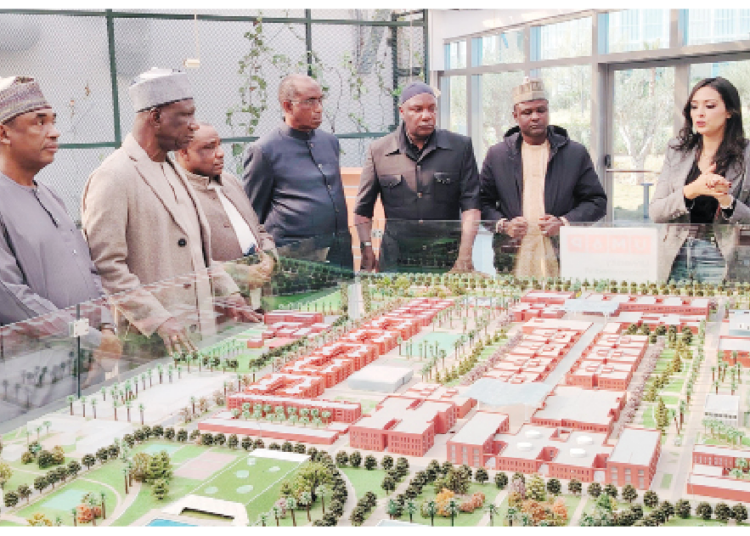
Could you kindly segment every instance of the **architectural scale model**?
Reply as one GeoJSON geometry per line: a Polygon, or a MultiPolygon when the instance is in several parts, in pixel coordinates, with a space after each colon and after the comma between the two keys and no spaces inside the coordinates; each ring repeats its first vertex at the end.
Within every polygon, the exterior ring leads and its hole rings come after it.
{"type": "MultiPolygon", "coordinates": [[[[747,434],[750,396],[750,315],[747,285],[640,285],[611,281],[545,281],[466,275],[416,273],[396,276],[364,275],[354,283],[338,283],[266,314],[262,325],[235,326],[195,354],[174,356],[136,370],[126,379],[89,393],[2,436],[0,455],[0,526],[38,525],[93,526],[267,526],[416,524],[444,526],[523,525],[674,526],[747,524],[750,495],[750,438],[747,434]]],[[[20,401],[23,391],[5,382],[1,401],[20,401]]]]}

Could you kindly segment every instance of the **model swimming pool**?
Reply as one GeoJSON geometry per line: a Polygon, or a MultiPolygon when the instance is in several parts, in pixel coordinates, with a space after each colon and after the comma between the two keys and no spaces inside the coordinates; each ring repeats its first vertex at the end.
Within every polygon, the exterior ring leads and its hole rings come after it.
{"type": "Polygon", "coordinates": [[[156,518],[149,522],[147,526],[166,527],[194,527],[198,525],[194,525],[165,519],[160,519],[156,518]]]}

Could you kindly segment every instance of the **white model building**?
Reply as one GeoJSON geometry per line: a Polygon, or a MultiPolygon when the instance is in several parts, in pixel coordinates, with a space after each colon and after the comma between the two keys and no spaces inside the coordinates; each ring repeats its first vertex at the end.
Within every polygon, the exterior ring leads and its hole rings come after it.
{"type": "Polygon", "coordinates": [[[704,414],[705,418],[716,419],[728,425],[736,427],[740,425],[740,395],[714,394],[709,393],[706,397],[704,408],[704,414]]]}

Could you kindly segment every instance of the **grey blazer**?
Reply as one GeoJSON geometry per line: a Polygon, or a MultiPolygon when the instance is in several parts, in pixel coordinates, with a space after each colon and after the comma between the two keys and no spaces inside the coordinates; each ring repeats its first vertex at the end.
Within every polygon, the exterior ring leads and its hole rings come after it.
{"type": "MultiPolygon", "coordinates": [[[[662,170],[658,179],[653,197],[649,206],[649,215],[653,222],[662,224],[667,223],[677,225],[664,225],[661,234],[661,241],[659,267],[659,279],[664,281],[668,279],[672,265],[680,249],[690,233],[690,215],[684,199],[683,188],[696,156],[696,150],[682,152],[675,149],[678,140],[674,139],[669,142],[662,170]]],[[[739,230],[735,224],[750,224],[750,179],[748,171],[750,164],[750,142],[744,152],[745,170],[738,165],[730,168],[724,177],[732,183],[731,194],[738,200],[732,216],[724,223],[714,223],[714,231],[718,246],[727,262],[725,277],[732,277],[739,230]]]]}

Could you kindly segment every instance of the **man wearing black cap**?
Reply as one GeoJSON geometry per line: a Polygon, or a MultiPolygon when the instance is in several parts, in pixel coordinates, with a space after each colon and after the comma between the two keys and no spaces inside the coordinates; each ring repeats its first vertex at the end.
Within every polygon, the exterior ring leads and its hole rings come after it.
{"type": "Polygon", "coordinates": [[[473,271],[472,250],[480,215],[478,171],[470,138],[441,129],[436,129],[437,98],[432,88],[423,82],[414,82],[404,89],[400,98],[401,125],[392,133],[371,144],[362,173],[354,213],[362,251],[361,269],[388,271],[412,265],[417,268],[434,267],[452,267],[453,271],[473,271]],[[375,257],[371,242],[372,217],[375,203],[380,194],[387,222],[378,262],[375,257]],[[458,227],[459,214],[462,224],[458,227]]]}

